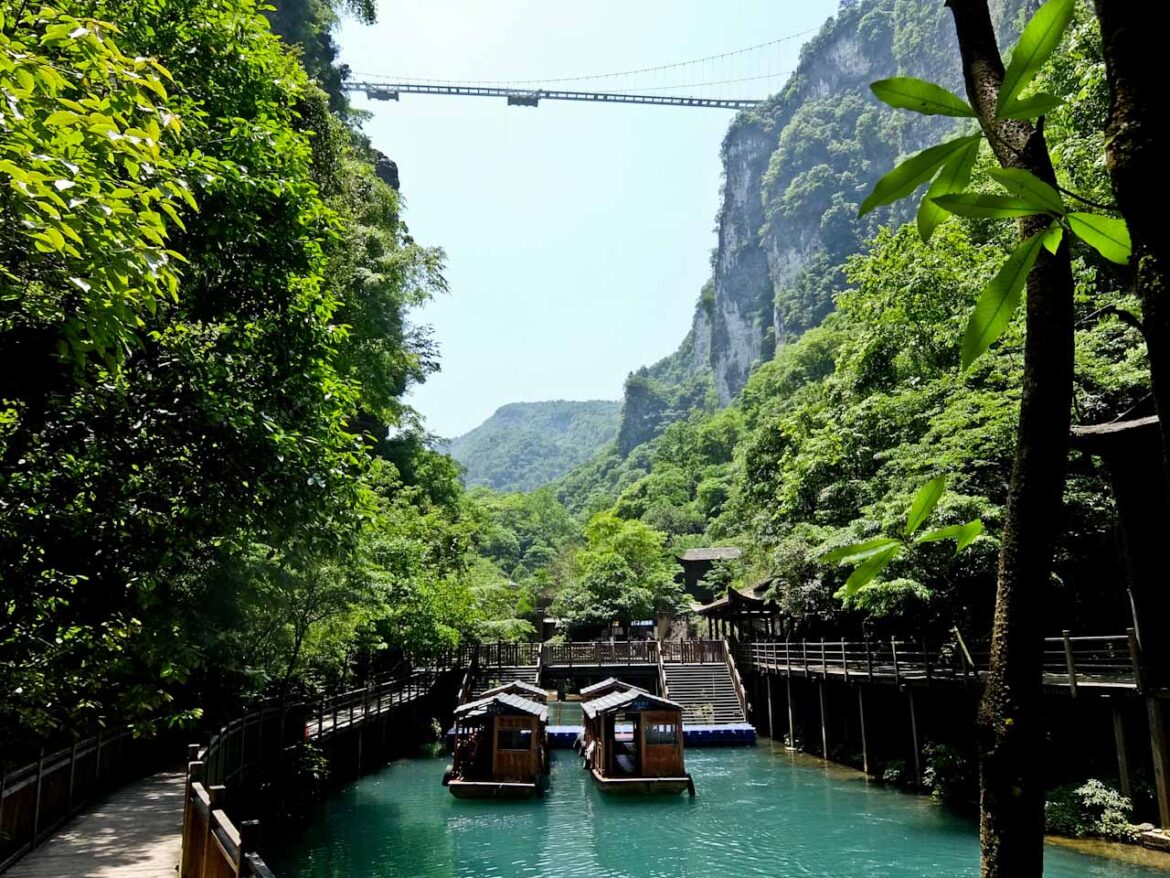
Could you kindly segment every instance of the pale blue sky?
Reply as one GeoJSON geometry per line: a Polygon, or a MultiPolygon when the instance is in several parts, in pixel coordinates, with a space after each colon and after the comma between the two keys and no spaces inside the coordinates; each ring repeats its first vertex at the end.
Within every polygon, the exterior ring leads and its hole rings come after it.
{"type": "MultiPolygon", "coordinates": [[[[719,145],[733,115],[731,111],[544,101],[538,108],[507,107],[503,99],[403,96],[399,103],[370,102],[360,95],[353,102],[375,114],[365,127],[375,145],[399,163],[407,220],[415,239],[447,250],[450,293],[416,314],[416,321],[430,324],[441,347],[442,370],[410,396],[433,432],[449,437],[468,431],[508,401],[619,398],[626,373],[673,352],[689,328],[693,304],[708,274],[720,185],[719,145]]],[[[573,3],[544,0],[395,0],[381,3],[379,22],[369,28],[347,20],[338,34],[343,60],[358,74],[465,80],[525,79],[603,73],[668,64],[739,49],[816,28],[836,9],[836,0],[588,0],[573,3]]],[[[777,89],[794,66],[806,34],[776,46],[691,67],[609,81],[611,89],[629,91],[768,75],[770,79],[670,92],[758,98],[777,89]]],[[[566,83],[563,89],[599,85],[566,83]]]]}

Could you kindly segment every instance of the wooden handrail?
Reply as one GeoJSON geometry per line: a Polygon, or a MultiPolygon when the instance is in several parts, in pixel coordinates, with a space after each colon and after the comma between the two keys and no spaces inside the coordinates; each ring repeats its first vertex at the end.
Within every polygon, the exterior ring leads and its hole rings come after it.
{"type": "Polygon", "coordinates": [[[723,640],[723,658],[732,680],[733,684],[745,721],[750,717],[750,707],[742,680],[734,659],[731,647],[727,640],[723,640]]]}
{"type": "MultiPolygon", "coordinates": [[[[832,675],[851,680],[855,674],[863,674],[868,681],[891,680],[896,684],[930,684],[940,682],[963,682],[980,676],[976,660],[960,635],[956,634],[953,644],[942,650],[932,649],[924,641],[914,644],[895,639],[878,643],[839,641],[760,641],[738,645],[736,658],[744,668],[808,677],[832,675]]],[[[1087,686],[1097,685],[1139,687],[1141,663],[1129,635],[1075,636],[1044,638],[1045,685],[1065,688],[1071,693],[1087,686]]]]}

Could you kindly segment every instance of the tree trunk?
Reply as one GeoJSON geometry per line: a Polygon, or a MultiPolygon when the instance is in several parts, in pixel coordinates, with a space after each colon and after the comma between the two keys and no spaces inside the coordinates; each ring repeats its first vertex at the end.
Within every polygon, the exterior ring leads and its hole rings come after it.
{"type": "MultiPolygon", "coordinates": [[[[979,711],[982,878],[1040,878],[1043,865],[1044,793],[1040,742],[1042,738],[1043,595],[1050,575],[1054,540],[1061,508],[1067,457],[1073,374],[1073,282],[1067,238],[1054,256],[1042,250],[1027,281],[1025,354],[1018,428],[999,564],[989,670],[979,711]]],[[[967,93],[1001,166],[1026,169],[1051,185],[1057,183],[1042,128],[1027,122],[995,119],[995,108],[1004,71],[986,0],[948,0],[956,25],[967,93]]],[[[1031,217],[1020,220],[1020,237],[1029,237],[1048,225],[1044,217],[1031,217]]]]}
{"type": "Polygon", "coordinates": [[[1165,231],[1164,212],[1170,193],[1164,162],[1170,139],[1156,132],[1165,128],[1163,113],[1162,75],[1158,68],[1163,40],[1160,28],[1152,26],[1148,6],[1129,0],[1095,0],[1111,97],[1106,146],[1106,158],[1117,203],[1131,233],[1137,292],[1142,304],[1143,327],[1147,343],[1155,405],[1162,425],[1163,480],[1170,497],[1170,393],[1170,294],[1167,290],[1166,270],[1170,262],[1170,241],[1165,231]]]}

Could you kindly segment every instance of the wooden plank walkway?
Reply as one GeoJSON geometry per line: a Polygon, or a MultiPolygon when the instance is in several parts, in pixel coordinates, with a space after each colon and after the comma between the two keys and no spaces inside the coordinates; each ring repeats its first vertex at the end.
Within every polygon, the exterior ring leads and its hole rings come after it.
{"type": "Polygon", "coordinates": [[[175,878],[179,860],[185,779],[183,772],[163,772],[122,787],[93,805],[66,825],[46,842],[23,858],[6,873],[6,878],[123,878],[175,878]]]}

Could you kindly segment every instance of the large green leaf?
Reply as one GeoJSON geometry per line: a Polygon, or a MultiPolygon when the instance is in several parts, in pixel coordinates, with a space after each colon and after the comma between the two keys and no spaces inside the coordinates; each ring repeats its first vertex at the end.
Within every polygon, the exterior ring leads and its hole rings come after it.
{"type": "Polygon", "coordinates": [[[1084,242],[1095,249],[1108,260],[1121,264],[1128,264],[1133,247],[1125,220],[1094,214],[1075,212],[1068,214],[1066,218],[1070,230],[1084,242]]]}
{"type": "Polygon", "coordinates": [[[1044,247],[1051,253],[1056,254],[1063,239],[1063,229],[1058,220],[1054,220],[1050,226],[1042,233],[1042,242],[1044,247]]]}
{"type": "Polygon", "coordinates": [[[1008,110],[1057,48],[1074,13],[1076,0],[1048,0],[1037,11],[1023,31],[1009,61],[998,96],[997,116],[1008,110]]]}
{"type": "Polygon", "coordinates": [[[962,369],[966,369],[989,348],[1006,327],[1019,303],[1026,280],[1042,245],[1043,233],[1039,233],[1018,244],[1004,265],[982,293],[967,325],[962,347],[962,369]]]}
{"type": "Polygon", "coordinates": [[[931,179],[938,170],[954,153],[967,147],[971,142],[980,140],[983,135],[973,135],[955,139],[926,149],[910,157],[881,178],[859,209],[859,216],[863,216],[877,207],[894,202],[909,195],[919,186],[931,179]]]}
{"type": "Polygon", "coordinates": [[[948,212],[936,204],[933,199],[939,196],[960,192],[969,183],[972,169],[977,158],[981,140],[975,139],[965,147],[952,155],[945,163],[920,203],[916,219],[918,231],[923,241],[927,242],[939,224],[947,218],[948,212]]]}
{"type": "Polygon", "coordinates": [[[977,114],[965,101],[946,89],[936,84],[912,77],[896,77],[871,83],[870,88],[879,99],[892,107],[908,109],[925,115],[944,115],[962,117],[973,117],[977,114]]]}
{"type": "Polygon", "coordinates": [[[989,175],[1015,196],[1036,205],[1041,205],[1048,211],[1058,215],[1065,213],[1065,207],[1059,191],[1027,170],[1015,168],[997,168],[989,171],[989,175]]]}
{"type": "Polygon", "coordinates": [[[978,193],[959,193],[935,197],[934,201],[937,205],[948,212],[967,218],[1012,218],[1047,213],[1048,209],[1031,200],[1012,196],[978,193]]]}
{"type": "Polygon", "coordinates": [[[985,530],[981,519],[974,519],[964,524],[948,526],[931,531],[917,538],[915,543],[923,543],[954,539],[956,543],[956,555],[974,541],[985,530]]]}
{"type": "Polygon", "coordinates": [[[879,537],[866,541],[847,545],[830,551],[821,556],[820,561],[825,564],[848,563],[857,563],[893,545],[899,544],[898,540],[887,537],[879,537]]]}
{"type": "Polygon", "coordinates": [[[903,548],[902,544],[897,543],[871,556],[853,570],[840,592],[844,596],[850,596],[873,580],[900,553],[903,548]]]}
{"type": "Polygon", "coordinates": [[[915,533],[929,517],[935,509],[945,490],[946,482],[946,475],[941,475],[932,479],[918,490],[912,502],[908,515],[905,534],[908,537],[915,533]]]}
{"type": "Polygon", "coordinates": [[[997,115],[1001,118],[1024,120],[1031,120],[1048,113],[1064,102],[1058,96],[1048,93],[1041,92],[1015,101],[1008,106],[998,111],[997,115]]]}

